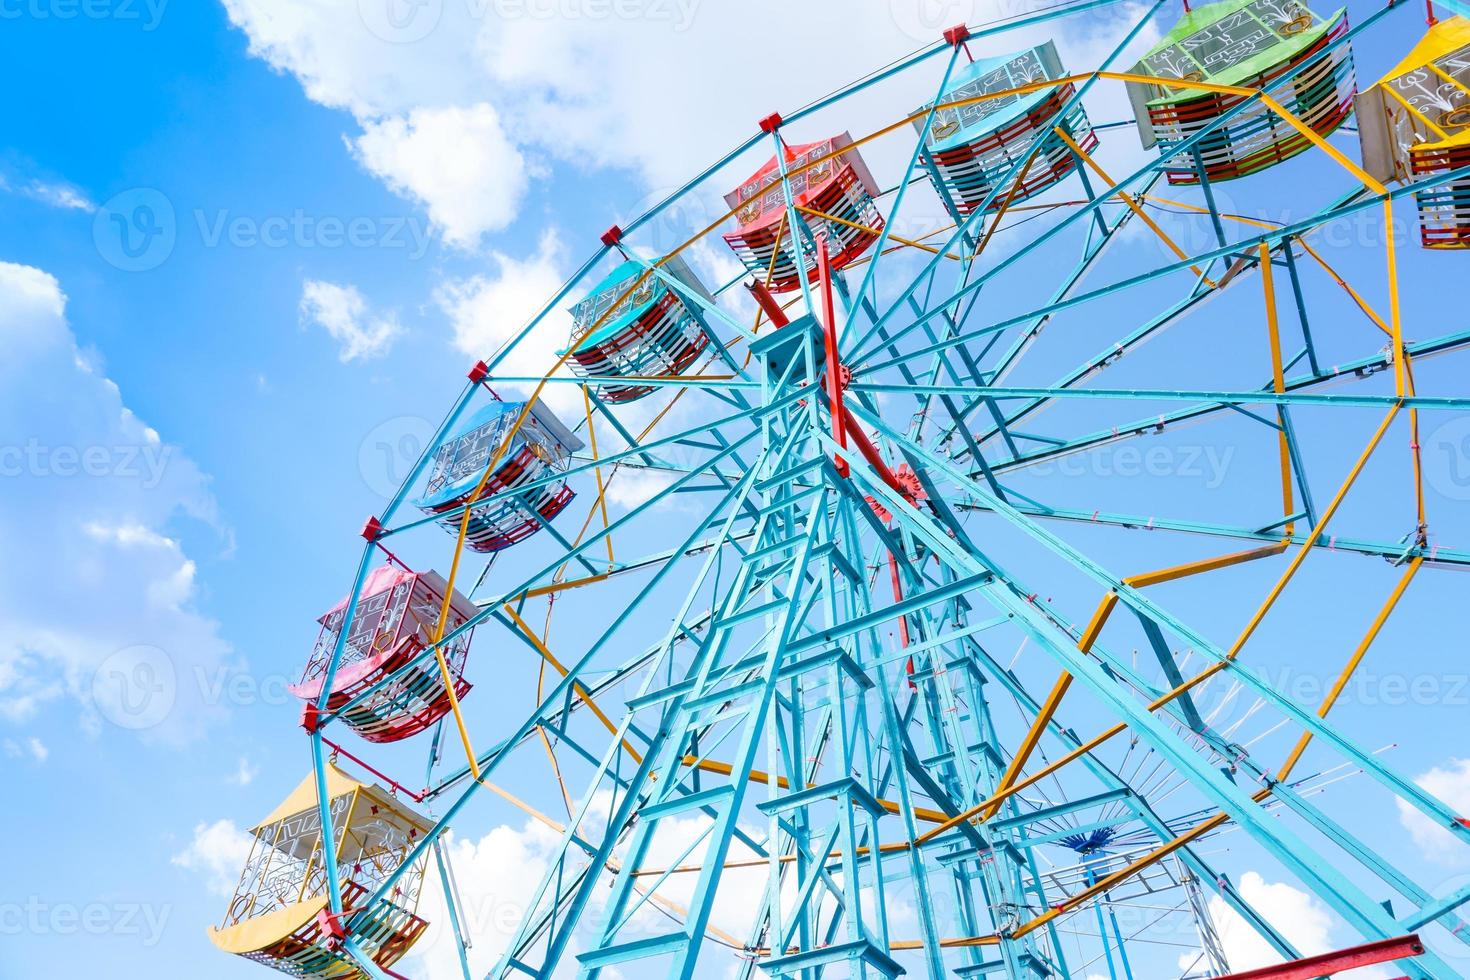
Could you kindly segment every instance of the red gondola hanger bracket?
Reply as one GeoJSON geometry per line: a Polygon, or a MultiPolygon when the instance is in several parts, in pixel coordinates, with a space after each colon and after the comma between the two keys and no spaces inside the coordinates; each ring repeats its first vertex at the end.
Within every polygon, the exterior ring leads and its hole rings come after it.
{"type": "Polygon", "coordinates": [[[383,528],[379,520],[376,516],[370,516],[364,524],[360,533],[363,538],[370,542],[375,542],[382,536],[383,528]]]}
{"type": "Polygon", "coordinates": [[[334,949],[338,948],[346,941],[347,933],[345,926],[341,920],[344,913],[334,913],[328,908],[323,908],[317,914],[317,924],[322,934],[326,938],[328,948],[334,949]]]}
{"type": "Polygon", "coordinates": [[[479,360],[472,366],[467,375],[472,384],[479,384],[488,376],[489,372],[488,366],[483,360],[479,360]]]}

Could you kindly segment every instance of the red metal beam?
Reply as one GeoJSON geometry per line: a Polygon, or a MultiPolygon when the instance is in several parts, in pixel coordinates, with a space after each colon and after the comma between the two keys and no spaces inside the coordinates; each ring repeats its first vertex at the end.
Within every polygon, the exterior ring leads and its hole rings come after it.
{"type": "Polygon", "coordinates": [[[1426,950],[1416,933],[1405,936],[1378,941],[1342,950],[1249,971],[1231,974],[1219,980],[1312,980],[1342,971],[1420,955],[1426,950]]]}
{"type": "MultiPolygon", "coordinates": [[[[825,236],[817,239],[817,269],[821,293],[820,300],[825,336],[826,381],[834,441],[843,449],[847,449],[846,426],[846,411],[843,403],[841,375],[837,347],[835,306],[832,283],[832,271],[825,236]]],[[[834,461],[840,476],[846,478],[850,469],[845,459],[839,455],[834,461]]]]}
{"type": "Polygon", "coordinates": [[[747,283],[747,287],[762,310],[775,328],[780,328],[789,324],[789,319],[777,300],[759,280],[747,283]]]}

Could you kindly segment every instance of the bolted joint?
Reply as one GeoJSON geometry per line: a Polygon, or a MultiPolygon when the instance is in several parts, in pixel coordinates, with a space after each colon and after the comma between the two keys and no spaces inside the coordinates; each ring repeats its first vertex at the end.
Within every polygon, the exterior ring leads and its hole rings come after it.
{"type": "Polygon", "coordinates": [[[300,725],[308,734],[314,734],[322,728],[323,722],[323,713],[316,703],[312,701],[304,703],[300,725]]]}
{"type": "Polygon", "coordinates": [[[778,113],[773,113],[759,121],[759,126],[762,132],[767,133],[774,133],[780,128],[783,122],[781,115],[778,113]]]}
{"type": "Polygon", "coordinates": [[[382,534],[383,528],[377,517],[371,515],[365,523],[361,531],[361,536],[370,542],[376,541],[382,534]]]}
{"type": "Polygon", "coordinates": [[[484,380],[488,375],[489,369],[486,363],[482,360],[475,363],[470,370],[467,375],[472,384],[478,384],[484,380]]]}
{"type": "Polygon", "coordinates": [[[343,914],[331,912],[329,908],[323,908],[318,912],[316,923],[318,929],[327,942],[328,947],[332,949],[340,948],[347,937],[346,927],[341,920],[343,914]]]}
{"type": "Polygon", "coordinates": [[[601,235],[600,240],[603,245],[609,248],[615,247],[621,242],[623,231],[617,224],[611,226],[601,235]]]}
{"type": "Polygon", "coordinates": [[[971,36],[969,29],[965,24],[962,23],[945,30],[943,36],[945,41],[951,46],[959,46],[969,39],[971,36]]]}

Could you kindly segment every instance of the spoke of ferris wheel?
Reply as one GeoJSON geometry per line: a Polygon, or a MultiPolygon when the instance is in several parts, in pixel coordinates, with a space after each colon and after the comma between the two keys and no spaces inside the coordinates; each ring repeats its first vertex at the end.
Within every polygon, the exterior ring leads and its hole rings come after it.
{"type": "MultiPolygon", "coordinates": [[[[1062,379],[1058,386],[1070,386],[1088,378],[1096,371],[1108,366],[1113,360],[1131,347],[1141,342],[1154,332],[1166,326],[1174,318],[1197,310],[1202,301],[1215,295],[1214,290],[1203,294],[1195,290],[1176,306],[1138,329],[1113,347],[1083,364],[1062,379]]],[[[1313,375],[1320,374],[1310,336],[1305,308],[1290,248],[1284,246],[1281,250],[1287,262],[1294,298],[1306,345],[1306,353],[1312,366],[1313,375]]],[[[1045,403],[1043,399],[1039,399],[1008,418],[1008,422],[1013,423],[1045,403]]],[[[980,435],[979,440],[982,444],[995,435],[995,430],[980,435]]],[[[1001,380],[1002,373],[997,371],[995,381],[1001,380]]],[[[1338,201],[1351,200],[1356,194],[1338,201]]],[[[1248,268],[1257,268],[1259,264],[1253,264],[1248,268]]]]}
{"type": "MultiPolygon", "coordinates": [[[[1458,827],[1457,836],[1470,840],[1470,827],[1458,826],[1454,815],[1410,780],[1376,762],[1354,743],[1283,696],[1249,669],[1186,623],[1169,614],[1139,589],[1128,585],[1009,504],[990,496],[985,490],[943,458],[921,446],[904,447],[932,472],[941,474],[958,485],[965,485],[989,507],[1004,516],[1008,522],[1111,592],[1116,592],[1125,604],[1181,638],[1233,672],[1251,688],[1306,729],[1364,767],[1378,781],[1407,802],[1437,822],[1458,827]]],[[[984,554],[971,543],[968,550],[957,546],[947,537],[934,537],[931,530],[929,546],[964,567],[975,568],[977,560],[966,552],[973,548],[973,555],[984,554]]],[[[926,523],[914,516],[913,509],[895,500],[896,495],[884,485],[872,484],[876,492],[886,498],[885,505],[904,513],[919,527],[927,528],[926,523]]],[[[897,438],[894,432],[880,419],[855,407],[861,418],[890,438],[897,438]]],[[[1288,574],[1273,592],[1273,598],[1289,578],[1288,574]]],[[[1076,660],[1071,651],[1065,654],[1067,660],[1076,660]]],[[[1011,607],[1013,601],[1005,599],[1005,607],[1011,607]]],[[[1338,501],[1346,490],[1346,486],[1340,491],[1338,501]]]]}
{"type": "MultiPolygon", "coordinates": [[[[888,321],[900,310],[900,304],[912,295],[919,278],[903,289],[890,307],[868,325],[866,331],[846,344],[845,363],[860,364],[880,347],[895,344],[944,309],[979,291],[987,283],[1026,252],[1018,251],[1002,259],[979,275],[975,280],[966,283],[915,321],[893,333],[882,332],[888,321]],[[867,346],[875,337],[879,339],[871,347],[867,346]]],[[[1085,204],[1067,214],[1060,222],[1045,231],[1030,243],[1027,251],[1035,250],[1067,229],[1076,222],[1090,216],[1127,185],[1160,169],[1163,161],[1147,165],[1114,187],[1105,189],[1085,204]]],[[[958,226],[945,248],[950,248],[984,216],[985,209],[998,194],[1000,186],[999,182],[983,202],[958,226]]],[[[938,256],[929,260],[920,277],[931,275],[939,260],[938,256]]],[[[1018,161],[1003,179],[1008,183],[1024,161],[1018,161]]],[[[1197,141],[1208,133],[1202,132],[1189,138],[1197,141]]],[[[1239,108],[1252,104],[1250,100],[1243,100],[1239,108]]],[[[1038,315],[1034,312],[1027,317],[1038,315]]]]}
{"type": "MultiPolygon", "coordinates": [[[[1217,401],[1212,403],[1139,419],[1038,450],[1015,459],[996,461],[990,465],[999,473],[1056,458],[1066,454],[1158,430],[1162,427],[1193,420],[1231,408],[1229,403],[1217,401]]],[[[1362,380],[1388,367],[1391,358],[1385,351],[1354,361],[1345,362],[1326,373],[1300,376],[1286,380],[1287,396],[1310,387],[1345,381],[1362,380]]],[[[1405,350],[1409,357],[1419,360],[1470,345],[1470,331],[1461,331],[1422,342],[1407,344],[1405,350]]],[[[1290,404],[1295,398],[1280,399],[1264,387],[1250,394],[1265,404],[1290,404]]],[[[1050,389],[1040,389],[1048,392],[1048,397],[1101,397],[1087,394],[1072,394],[1050,389]]],[[[883,390],[880,386],[856,382],[854,386],[883,390]]]]}
{"type": "MultiPolygon", "coordinates": [[[[1197,280],[1184,298],[1162,313],[1140,325],[1123,338],[1115,341],[1107,350],[1093,357],[1061,378],[1052,388],[1068,388],[1085,380],[1155,334],[1171,326],[1173,322],[1199,310],[1220,293],[1217,288],[1201,290],[1197,280]]],[[[1013,425],[1046,403],[1044,398],[1039,398],[1003,419],[1006,425],[1013,425]]],[[[1048,320],[1052,314],[1049,310],[1037,317],[1022,334],[1022,339],[1035,336],[1036,325],[1048,320]]],[[[992,381],[998,387],[1006,372],[1018,362],[1013,360],[1005,370],[996,369],[992,381]]],[[[982,445],[996,434],[999,429],[991,429],[977,435],[977,439],[982,445]]],[[[1069,290],[1066,294],[1057,296],[1051,305],[1071,297],[1069,290]]],[[[998,338],[1003,335],[1003,331],[997,331],[991,336],[998,338]]],[[[1018,354],[1023,351],[1019,341],[1015,350],[1018,354]]]]}
{"type": "MultiPolygon", "coordinates": [[[[1310,406],[1384,407],[1395,405],[1427,409],[1460,410],[1470,408],[1470,396],[1373,395],[1276,393],[1268,389],[1242,390],[1038,387],[1000,386],[987,390],[986,398],[1000,401],[1020,399],[1098,399],[1140,401],[1204,401],[1217,410],[1251,404],[1284,406],[1296,404],[1310,406]]],[[[961,394],[969,390],[963,386],[938,384],[913,385],[872,382],[853,382],[850,391],[899,393],[914,390],[939,394],[961,394]]],[[[1023,458],[992,461],[992,466],[998,471],[1030,460],[1023,458]]],[[[1324,383],[1328,378],[1303,377],[1295,380],[1294,388],[1324,383]]],[[[1364,360],[1380,363],[1386,355],[1364,360]]],[[[1149,427],[1158,427],[1157,415],[1149,427]]],[[[1351,373],[1351,367],[1343,367],[1343,374],[1351,373]]],[[[950,458],[963,458],[957,453],[950,458]]],[[[1032,437],[1045,441],[1047,437],[1032,437]]]]}
{"type": "MultiPolygon", "coordinates": [[[[902,209],[903,201],[929,135],[935,114],[949,86],[949,82],[962,50],[962,45],[954,44],[936,92],[925,115],[898,189],[890,209],[890,213],[878,236],[871,261],[867,265],[855,295],[861,300],[867,300],[870,291],[875,302],[877,297],[875,275],[878,269],[894,225],[902,209]]],[[[849,303],[849,308],[840,328],[836,328],[839,336],[846,331],[855,312],[849,303]]]]}
{"type": "MultiPolygon", "coordinates": [[[[1107,225],[1105,233],[1089,241],[1080,260],[1052,295],[1051,302],[1055,303],[1068,297],[1080,284],[1108,249],[1116,234],[1125,228],[1133,216],[1133,211],[1124,209],[1112,225],[1107,225]]],[[[1036,340],[1050,319],[1050,314],[1042,314],[1024,327],[1010,349],[1001,357],[995,368],[990,371],[985,383],[992,384],[1000,382],[1036,340]]],[[[976,355],[976,361],[982,361],[1004,334],[997,330],[976,355]]],[[[1146,190],[1163,177],[1160,173],[1151,178],[1146,190]]],[[[949,334],[951,338],[960,331],[957,322],[949,334]]],[[[963,407],[962,415],[968,415],[974,404],[963,407]]],[[[1003,418],[996,421],[1002,429],[1009,422],[1003,418]]],[[[961,323],[968,321],[968,315],[956,319],[961,323]]],[[[980,294],[977,290],[971,299],[978,300],[980,294]]]]}
{"type": "MultiPolygon", "coordinates": [[[[1167,616],[1142,594],[1124,585],[1077,552],[1035,525],[1019,513],[997,501],[992,501],[992,506],[1004,513],[1015,523],[1049,548],[1068,558],[1081,569],[1112,588],[1121,589],[1131,605],[1141,610],[1216,657],[1220,656],[1219,651],[1184,624],[1167,616]]],[[[929,463],[941,470],[946,469],[946,464],[917,446],[911,450],[928,458],[929,463]]],[[[1232,661],[1232,665],[1259,688],[1265,686],[1248,672],[1232,661]]],[[[1408,790],[1412,796],[1421,796],[1399,776],[1394,787],[1408,790]]],[[[1325,736],[1342,746],[1347,744],[1333,733],[1325,736]]],[[[1437,817],[1448,816],[1431,804],[1431,813],[1437,817]]],[[[1362,761],[1362,754],[1350,745],[1346,749],[1362,761]]],[[[953,479],[964,479],[950,471],[949,476],[953,479]]],[[[879,493],[885,493],[886,488],[874,486],[879,493]]],[[[881,422],[874,422],[880,429],[885,428],[881,422]]],[[[936,540],[936,544],[943,550],[943,543],[936,540]]]]}

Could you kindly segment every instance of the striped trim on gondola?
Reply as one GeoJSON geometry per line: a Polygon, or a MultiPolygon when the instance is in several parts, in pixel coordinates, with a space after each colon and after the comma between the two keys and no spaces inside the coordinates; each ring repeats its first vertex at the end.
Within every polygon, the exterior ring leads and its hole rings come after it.
{"type": "Polygon", "coordinates": [[[572,371],[580,377],[600,381],[598,395],[610,403],[631,402],[652,392],[655,386],[632,383],[616,384],[616,379],[628,377],[681,375],[706,347],[709,340],[699,322],[672,290],[660,282],[662,291],[648,308],[610,336],[576,347],[569,361],[572,371]]]}
{"type": "MultiPolygon", "coordinates": [[[[800,215],[814,237],[826,234],[832,267],[839,270],[864,254],[881,232],[884,222],[873,199],[850,166],[843,166],[834,178],[806,207],[841,220],[831,221],[811,215],[800,215]]],[[[748,270],[764,283],[770,270],[769,290],[778,294],[800,288],[800,275],[793,251],[796,238],[788,228],[782,233],[779,252],[776,248],[777,231],[784,226],[779,220],[760,227],[722,236],[748,270]]],[[[802,264],[809,277],[815,273],[816,257],[802,244],[802,264]]]]}
{"type": "MultiPolygon", "coordinates": [[[[1427,248],[1456,249],[1470,248],[1470,178],[1462,178],[1445,184],[1421,190],[1415,193],[1420,223],[1422,244],[1427,248]]],[[[1450,148],[1417,147],[1410,152],[1410,160],[1413,173],[1418,178],[1470,167],[1470,143],[1450,148]]]]}
{"type": "MultiPolygon", "coordinates": [[[[1214,182],[1247,176],[1295,156],[1313,145],[1309,139],[1258,101],[1241,96],[1212,93],[1149,106],[1148,116],[1166,158],[1172,146],[1184,141],[1245,100],[1254,102],[1220,128],[1210,133],[1195,146],[1204,175],[1214,182]]],[[[1284,107],[1318,135],[1325,137],[1337,129],[1351,113],[1356,90],[1353,56],[1350,44],[1333,44],[1348,32],[1347,18],[1343,14],[1315,43],[1294,57],[1257,76],[1239,82],[1239,86],[1267,90],[1284,107]],[[1270,88],[1282,75],[1300,68],[1284,85],[1270,88]]],[[[1168,159],[1164,170],[1171,185],[1200,184],[1202,175],[1191,152],[1168,159]]]]}
{"type": "MultiPolygon", "coordinates": [[[[531,509],[548,521],[560,513],[576,494],[564,480],[535,487],[513,498],[507,497],[495,504],[473,510],[470,515],[466,538],[467,547],[477,552],[495,552],[522,541],[540,528],[541,522],[528,514],[531,509]]],[[[522,444],[515,456],[501,463],[474,500],[481,500],[542,478],[550,471],[548,465],[529,445],[522,444]]],[[[471,501],[471,492],[432,508],[431,512],[448,515],[438,523],[455,536],[459,533],[463,507],[471,501]]]]}
{"type": "Polygon", "coordinates": [[[1029,198],[1058,183],[1077,167],[1076,154],[1050,129],[1058,125],[1088,153],[1099,144],[1082,104],[1076,103],[1060,121],[1055,117],[1076,92],[1071,83],[1060,86],[1020,118],[966,143],[940,151],[925,151],[924,160],[938,176],[959,214],[970,215],[1014,166],[1032,153],[1036,139],[1044,141],[1019,183],[999,189],[986,211],[997,211],[1009,200],[1011,204],[1029,198]]]}
{"type": "MultiPolygon", "coordinates": [[[[365,740],[381,743],[397,741],[424,731],[451,710],[451,702],[435,657],[419,663],[340,716],[342,720],[365,740]]],[[[416,633],[402,640],[379,669],[350,688],[333,692],[328,701],[328,710],[335,712],[376,683],[409,665],[426,647],[416,633]]],[[[457,699],[463,700],[473,686],[461,675],[468,643],[456,643],[444,652],[457,699]]]]}
{"type": "MultiPolygon", "coordinates": [[[[357,980],[365,975],[355,961],[341,948],[335,948],[324,934],[316,920],[270,947],[242,955],[247,959],[268,966],[291,976],[319,980],[357,980]]],[[[387,900],[382,900],[372,907],[365,919],[353,927],[352,938],[379,968],[386,970],[401,959],[427,928],[427,921],[387,900]]],[[[369,893],[365,887],[349,879],[342,882],[344,920],[350,917],[369,893]]]]}

